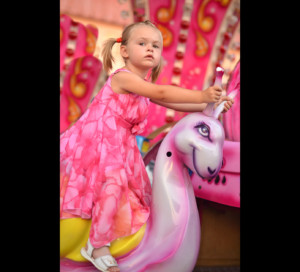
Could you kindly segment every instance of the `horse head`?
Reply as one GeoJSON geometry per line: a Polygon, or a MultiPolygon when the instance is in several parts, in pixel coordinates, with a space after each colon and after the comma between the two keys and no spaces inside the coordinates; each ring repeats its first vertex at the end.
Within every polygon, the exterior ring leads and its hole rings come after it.
{"type": "MultiPolygon", "coordinates": [[[[225,137],[223,125],[218,119],[224,108],[225,100],[216,107],[214,103],[208,103],[206,107],[202,113],[191,113],[178,122],[172,131],[174,135],[174,144],[181,155],[181,159],[187,167],[203,179],[207,179],[209,180],[215,177],[218,173],[222,165],[223,147],[225,137]]],[[[216,71],[216,78],[215,85],[220,85],[224,70],[219,66],[216,71]]],[[[233,99],[237,92],[236,90],[229,95],[233,99]]]]}
{"type": "Polygon", "coordinates": [[[174,143],[183,163],[192,171],[204,179],[212,179],[217,175],[222,165],[222,160],[223,152],[222,154],[224,139],[224,130],[219,120],[213,117],[207,116],[202,113],[192,113],[184,118],[184,122],[178,124],[178,131],[174,137],[174,143]]]}

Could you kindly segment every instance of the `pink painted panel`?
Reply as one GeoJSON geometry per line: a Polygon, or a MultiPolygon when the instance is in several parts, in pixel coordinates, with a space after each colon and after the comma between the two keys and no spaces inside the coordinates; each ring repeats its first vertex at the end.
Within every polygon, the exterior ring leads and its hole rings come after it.
{"type": "Polygon", "coordinates": [[[211,56],[211,52],[215,42],[218,32],[227,9],[228,5],[224,6],[221,5],[220,1],[195,1],[191,21],[191,27],[190,25],[186,51],[184,57],[184,63],[181,78],[181,86],[189,89],[202,90],[207,67],[211,56]]]}
{"type": "Polygon", "coordinates": [[[60,101],[60,133],[67,129],[70,125],[80,117],[86,108],[91,98],[94,88],[99,76],[102,67],[102,63],[96,58],[92,56],[85,56],[73,60],[70,64],[65,76],[60,101]]]}
{"type": "Polygon", "coordinates": [[[96,47],[96,43],[98,36],[98,29],[90,25],[85,26],[82,24],[71,19],[69,16],[62,14],[60,17],[60,71],[64,70],[65,61],[66,63],[66,58],[73,59],[87,55],[92,56],[94,52],[96,47]],[[70,41],[75,45],[68,48],[68,42],[70,41]]]}
{"type": "Polygon", "coordinates": [[[70,17],[65,15],[61,15],[60,18],[60,71],[62,71],[66,54],[65,54],[67,46],[68,39],[68,35],[71,23],[71,19],[70,17]]]}

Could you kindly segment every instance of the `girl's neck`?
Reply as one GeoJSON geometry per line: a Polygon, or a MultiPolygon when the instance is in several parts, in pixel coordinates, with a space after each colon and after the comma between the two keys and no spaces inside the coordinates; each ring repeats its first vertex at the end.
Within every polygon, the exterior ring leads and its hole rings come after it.
{"type": "Polygon", "coordinates": [[[128,70],[137,75],[143,79],[145,79],[149,71],[149,69],[145,70],[142,70],[135,67],[129,64],[126,64],[123,68],[128,70]]]}

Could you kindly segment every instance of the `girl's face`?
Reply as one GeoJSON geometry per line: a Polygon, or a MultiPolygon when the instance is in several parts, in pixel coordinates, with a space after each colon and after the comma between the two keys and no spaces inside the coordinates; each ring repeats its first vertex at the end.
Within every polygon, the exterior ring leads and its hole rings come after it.
{"type": "Polygon", "coordinates": [[[140,25],[133,28],[130,34],[127,45],[121,45],[121,52],[122,56],[126,59],[126,65],[132,65],[137,68],[143,70],[148,70],[156,67],[160,62],[163,45],[163,42],[161,33],[153,27],[144,25],[140,25]]]}

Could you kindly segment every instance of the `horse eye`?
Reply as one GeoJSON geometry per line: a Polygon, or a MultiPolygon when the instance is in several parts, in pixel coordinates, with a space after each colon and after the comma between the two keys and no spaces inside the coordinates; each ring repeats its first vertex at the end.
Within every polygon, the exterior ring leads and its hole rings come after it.
{"type": "Polygon", "coordinates": [[[201,125],[197,125],[196,128],[197,128],[199,133],[204,137],[209,137],[209,132],[210,134],[209,127],[205,124],[199,124],[201,125]]]}

